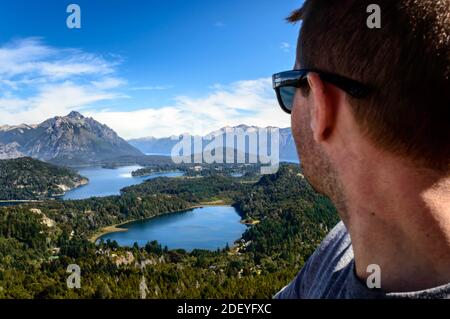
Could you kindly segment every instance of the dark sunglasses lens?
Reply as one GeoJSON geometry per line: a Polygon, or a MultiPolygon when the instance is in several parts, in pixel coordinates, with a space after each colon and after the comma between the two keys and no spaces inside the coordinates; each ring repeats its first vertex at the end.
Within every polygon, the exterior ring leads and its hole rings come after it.
{"type": "Polygon", "coordinates": [[[294,99],[294,96],[296,91],[296,87],[281,87],[280,90],[280,94],[281,98],[284,108],[288,111],[292,111],[294,99]]]}

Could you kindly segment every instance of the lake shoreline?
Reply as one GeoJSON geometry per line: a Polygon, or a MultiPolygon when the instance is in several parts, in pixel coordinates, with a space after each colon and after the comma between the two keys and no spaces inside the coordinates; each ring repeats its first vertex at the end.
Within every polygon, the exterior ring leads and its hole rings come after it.
{"type": "Polygon", "coordinates": [[[151,179],[161,177],[176,177],[183,174],[183,171],[173,170],[164,170],[150,174],[146,176],[132,176],[133,172],[143,168],[139,165],[132,166],[124,166],[116,168],[107,168],[96,166],[92,166],[80,169],[76,172],[87,179],[88,183],[72,189],[57,197],[57,199],[66,200],[75,200],[86,199],[94,197],[120,196],[122,189],[135,185],[141,184],[151,179]]]}
{"type": "Polygon", "coordinates": [[[89,241],[95,244],[102,236],[113,233],[120,232],[125,232],[129,230],[126,228],[121,228],[120,226],[138,221],[143,221],[169,214],[178,213],[195,209],[200,208],[211,206],[224,207],[231,207],[231,204],[227,204],[222,200],[218,200],[216,201],[206,202],[199,205],[195,205],[190,207],[174,211],[167,212],[146,218],[140,219],[134,219],[111,225],[100,228],[96,233],[89,238],[89,241]]]}
{"type": "Polygon", "coordinates": [[[0,199],[0,205],[3,204],[12,204],[17,203],[18,205],[20,204],[35,203],[41,203],[47,201],[51,201],[58,200],[64,197],[66,193],[79,188],[85,186],[89,184],[89,179],[83,177],[79,182],[75,182],[73,187],[70,187],[66,185],[57,185],[62,189],[62,193],[58,194],[53,194],[52,196],[40,199],[16,199],[8,200],[0,199]]]}

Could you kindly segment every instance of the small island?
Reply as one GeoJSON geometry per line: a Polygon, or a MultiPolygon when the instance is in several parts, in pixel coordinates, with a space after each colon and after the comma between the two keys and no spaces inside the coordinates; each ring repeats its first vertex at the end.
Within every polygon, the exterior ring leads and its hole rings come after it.
{"type": "Polygon", "coordinates": [[[183,164],[165,163],[163,164],[148,164],[143,167],[136,170],[130,174],[134,177],[144,177],[159,173],[174,172],[182,172],[184,178],[191,178],[211,176],[220,176],[238,178],[244,181],[256,181],[260,176],[260,164],[249,165],[247,164],[222,164],[218,163],[210,164],[183,164]]]}
{"type": "Polygon", "coordinates": [[[151,165],[153,166],[150,166],[138,169],[132,172],[131,175],[134,177],[143,177],[151,175],[155,173],[158,173],[171,171],[175,170],[173,168],[169,166],[167,167],[155,165],[151,165]]]}

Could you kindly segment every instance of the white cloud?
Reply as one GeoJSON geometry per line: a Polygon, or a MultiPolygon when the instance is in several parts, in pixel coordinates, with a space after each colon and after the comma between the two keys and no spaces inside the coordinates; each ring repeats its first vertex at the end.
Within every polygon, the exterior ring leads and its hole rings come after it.
{"type": "Polygon", "coordinates": [[[120,61],[118,57],[108,60],[101,56],[88,53],[78,49],[56,48],[44,44],[41,38],[27,38],[10,42],[0,47],[0,124],[37,123],[56,115],[63,115],[74,109],[80,110],[89,106],[96,102],[127,97],[122,94],[112,91],[126,84],[126,81],[115,76],[115,69],[120,61]]]}
{"type": "Polygon", "coordinates": [[[205,134],[224,126],[244,124],[263,126],[289,126],[290,118],[279,109],[271,85],[271,78],[240,81],[229,84],[215,84],[208,88],[208,93],[201,97],[179,96],[174,98],[174,103],[164,106],[148,105],[134,111],[116,111],[94,108],[97,102],[113,101],[116,106],[119,99],[130,98],[119,91],[125,90],[129,93],[140,90],[165,90],[173,86],[155,86],[127,87],[128,82],[116,75],[121,57],[109,55],[109,59],[75,49],[57,48],[46,45],[38,37],[14,41],[0,47],[0,125],[5,124],[15,125],[23,123],[34,124],[39,123],[50,117],[65,115],[73,110],[77,110],[113,128],[124,138],[151,136],[161,137],[175,135],[187,132],[194,134],[205,134]]]}
{"type": "Polygon", "coordinates": [[[75,109],[80,110],[85,106],[99,101],[110,100],[125,97],[116,93],[99,90],[90,86],[85,86],[77,85],[71,82],[64,82],[64,83],[48,85],[41,87],[37,95],[26,99],[8,98],[0,99],[0,116],[2,124],[19,124],[24,123],[35,124],[49,118],[57,115],[61,116],[66,114],[75,109]]]}
{"type": "Polygon", "coordinates": [[[286,42],[282,42],[280,46],[280,49],[287,53],[290,52],[291,45],[290,44],[286,42]]]}
{"type": "Polygon", "coordinates": [[[100,89],[112,89],[120,87],[126,84],[127,83],[125,80],[117,78],[111,77],[106,77],[99,81],[92,81],[91,84],[100,89]]]}
{"type": "Polygon", "coordinates": [[[274,97],[270,77],[256,80],[240,81],[227,86],[221,85],[205,96],[200,98],[193,98],[186,96],[178,97],[173,105],[159,108],[145,108],[129,112],[93,111],[87,112],[87,114],[115,129],[120,135],[126,138],[133,138],[147,136],[163,137],[185,133],[198,134],[203,135],[222,127],[229,125],[233,126],[241,124],[247,124],[261,126],[273,126],[286,127],[290,125],[290,118],[280,110],[274,97]]]}
{"type": "Polygon", "coordinates": [[[40,38],[27,38],[10,42],[0,48],[0,73],[3,79],[15,79],[16,82],[18,77],[46,77],[50,80],[57,80],[67,78],[74,76],[89,75],[100,75],[112,73],[116,62],[107,61],[101,56],[91,54],[75,49],[58,49],[45,45],[40,38]]]}

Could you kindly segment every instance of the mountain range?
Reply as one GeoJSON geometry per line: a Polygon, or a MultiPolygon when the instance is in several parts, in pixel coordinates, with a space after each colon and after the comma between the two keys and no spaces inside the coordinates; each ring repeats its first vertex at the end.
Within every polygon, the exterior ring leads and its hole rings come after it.
{"type": "MultiPolygon", "coordinates": [[[[174,145],[179,142],[180,136],[161,138],[150,137],[134,139],[127,141],[120,137],[117,133],[107,126],[98,122],[94,119],[74,111],[66,116],[57,116],[49,119],[39,124],[32,125],[24,124],[13,126],[8,125],[0,126],[0,159],[10,159],[22,157],[30,157],[52,163],[73,166],[112,163],[144,163],[152,159],[144,154],[169,156],[174,145]]],[[[281,160],[294,161],[298,159],[290,128],[281,128],[279,132],[279,156],[281,160]]],[[[226,142],[226,132],[232,129],[240,129],[246,132],[256,131],[261,128],[254,126],[241,125],[234,127],[225,127],[201,137],[204,148],[210,140],[211,136],[223,136],[224,146],[226,142]]],[[[252,154],[247,142],[245,148],[245,154],[252,154]]],[[[164,160],[163,156],[159,156],[157,160],[164,160]]]]}
{"type": "MultiPolygon", "coordinates": [[[[170,155],[173,148],[179,141],[181,136],[173,136],[169,137],[158,138],[154,137],[147,137],[128,140],[130,144],[146,154],[157,155],[170,155]]],[[[295,145],[290,128],[281,128],[279,131],[279,155],[281,160],[292,161],[297,161],[298,158],[295,145]]],[[[211,141],[211,137],[223,137],[223,144],[226,145],[226,132],[240,129],[245,132],[258,132],[260,127],[242,124],[237,126],[231,127],[227,126],[203,136],[196,136],[202,138],[203,149],[211,141]]],[[[250,154],[251,152],[248,143],[245,144],[245,153],[250,154]]],[[[269,153],[270,151],[270,137],[269,139],[269,153]]],[[[192,136],[193,140],[196,137],[192,136]]],[[[270,129],[271,127],[266,128],[270,129]]]]}
{"type": "Polygon", "coordinates": [[[36,125],[30,125],[24,124],[16,126],[0,126],[0,159],[14,158],[26,156],[49,162],[75,163],[86,164],[114,158],[118,158],[122,156],[142,156],[143,154],[120,137],[112,129],[105,125],[98,122],[92,118],[85,117],[77,112],[72,112],[66,116],[52,118],[36,125]]]}

